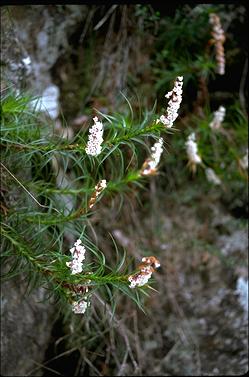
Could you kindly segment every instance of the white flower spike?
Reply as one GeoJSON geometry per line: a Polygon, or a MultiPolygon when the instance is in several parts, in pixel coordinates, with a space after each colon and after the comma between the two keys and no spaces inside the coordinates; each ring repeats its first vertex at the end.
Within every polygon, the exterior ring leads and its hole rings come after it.
{"type": "Polygon", "coordinates": [[[189,164],[193,173],[196,171],[196,165],[202,163],[202,160],[198,153],[198,149],[195,137],[195,133],[193,131],[193,133],[189,135],[187,140],[185,143],[187,154],[189,160],[189,164]]]}
{"type": "Polygon", "coordinates": [[[225,107],[221,106],[220,106],[218,110],[214,112],[214,117],[212,121],[209,125],[211,129],[216,130],[220,129],[221,125],[222,121],[223,122],[225,117],[226,111],[225,107]]]}
{"type": "Polygon", "coordinates": [[[96,156],[100,154],[102,149],[101,145],[103,141],[103,125],[101,121],[99,121],[98,117],[93,117],[94,125],[90,128],[89,133],[88,139],[87,146],[85,150],[87,154],[92,156],[96,156]]]}
{"type": "Polygon", "coordinates": [[[82,243],[80,239],[79,239],[74,243],[74,247],[70,249],[70,251],[72,255],[72,261],[68,262],[66,262],[66,264],[71,270],[71,274],[73,275],[82,272],[82,265],[83,261],[85,258],[85,254],[86,250],[82,243]]]}
{"type": "Polygon", "coordinates": [[[162,115],[156,122],[157,123],[161,122],[162,123],[167,127],[165,128],[170,128],[172,127],[174,122],[178,116],[178,110],[179,110],[182,99],[182,94],[183,78],[182,76],[178,76],[175,81],[173,90],[169,92],[165,95],[166,98],[170,98],[166,112],[166,115],[162,115]]]}
{"type": "Polygon", "coordinates": [[[151,155],[148,159],[147,158],[143,164],[141,171],[141,175],[152,175],[156,173],[156,169],[158,164],[159,164],[160,158],[163,151],[163,138],[159,138],[158,142],[155,143],[151,148],[151,155]]]}

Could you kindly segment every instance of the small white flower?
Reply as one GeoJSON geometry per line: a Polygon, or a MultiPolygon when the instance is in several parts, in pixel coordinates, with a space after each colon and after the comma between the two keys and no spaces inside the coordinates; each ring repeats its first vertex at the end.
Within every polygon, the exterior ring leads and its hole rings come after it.
{"type": "Polygon", "coordinates": [[[162,115],[156,122],[157,123],[161,122],[162,123],[168,128],[172,127],[174,122],[178,116],[178,110],[179,110],[182,99],[182,94],[183,78],[182,76],[178,76],[175,81],[173,90],[167,93],[165,96],[167,99],[170,98],[166,112],[166,115],[162,115]]]}
{"type": "Polygon", "coordinates": [[[222,183],[220,179],[216,174],[213,169],[209,168],[206,168],[205,171],[207,179],[209,182],[214,184],[215,185],[221,185],[221,183],[222,183]]]}
{"type": "Polygon", "coordinates": [[[84,246],[78,246],[77,248],[76,246],[73,256],[73,258],[77,259],[80,263],[81,262],[85,259],[85,251],[86,251],[84,246]]]}
{"type": "Polygon", "coordinates": [[[70,249],[71,254],[74,254],[75,248],[76,247],[74,247],[70,249]]]}
{"type": "Polygon", "coordinates": [[[87,308],[87,307],[91,304],[86,302],[88,301],[82,300],[78,302],[76,302],[76,301],[72,303],[72,311],[76,314],[84,314],[87,308]]]}
{"type": "Polygon", "coordinates": [[[202,162],[201,158],[198,154],[198,149],[197,144],[195,138],[195,134],[193,131],[193,133],[189,135],[187,140],[185,144],[189,161],[193,164],[199,164],[202,162]]]}
{"type": "Polygon", "coordinates": [[[218,110],[214,112],[214,117],[211,123],[209,124],[210,128],[214,129],[215,130],[220,129],[221,125],[221,124],[224,120],[226,112],[226,111],[225,107],[221,106],[220,106],[218,110]]]}
{"type": "Polygon", "coordinates": [[[89,131],[87,146],[85,150],[88,155],[96,156],[100,154],[102,149],[101,145],[103,141],[103,126],[102,122],[98,120],[98,117],[93,117],[94,124],[89,131]]]}
{"type": "Polygon", "coordinates": [[[79,261],[83,261],[85,258],[85,254],[86,250],[84,246],[80,244],[83,242],[79,239],[74,243],[74,247],[70,249],[70,251],[72,255],[73,258],[79,260],[79,261]]]}
{"type": "Polygon", "coordinates": [[[66,265],[71,268],[71,273],[72,275],[77,274],[82,272],[82,263],[81,261],[77,259],[73,259],[72,261],[68,262],[66,262],[66,265]]]}

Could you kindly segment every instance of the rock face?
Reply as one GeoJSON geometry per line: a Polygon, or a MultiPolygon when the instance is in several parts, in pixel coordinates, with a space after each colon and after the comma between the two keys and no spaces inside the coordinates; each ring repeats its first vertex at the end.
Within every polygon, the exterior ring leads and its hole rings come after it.
{"type": "MultiPolygon", "coordinates": [[[[62,5],[54,6],[33,5],[29,6],[10,6],[1,8],[1,21],[2,49],[1,59],[3,67],[1,89],[11,86],[16,90],[28,89],[36,95],[42,95],[48,88],[55,87],[51,75],[51,69],[61,55],[70,48],[68,40],[77,27],[84,23],[87,12],[87,6],[62,5]]],[[[50,336],[53,323],[54,308],[52,303],[44,300],[45,291],[41,288],[34,290],[29,296],[25,292],[26,285],[22,277],[13,279],[2,284],[1,297],[1,375],[8,376],[28,375],[31,371],[31,375],[41,375],[41,370],[38,366],[43,360],[50,336]]],[[[58,113],[58,109],[53,109],[53,114],[58,113]]],[[[57,100],[60,94],[57,89],[57,100]]]]}
{"type": "Polygon", "coordinates": [[[23,376],[32,371],[31,375],[41,375],[41,371],[37,363],[41,363],[44,357],[45,351],[48,343],[53,322],[52,321],[54,309],[52,305],[44,300],[45,292],[42,288],[36,290],[30,295],[25,295],[25,284],[20,281],[14,280],[8,281],[2,284],[1,305],[1,375],[8,376],[23,376]]]}
{"type": "Polygon", "coordinates": [[[52,82],[50,71],[58,58],[70,48],[68,41],[75,29],[81,25],[84,26],[84,21],[87,15],[87,6],[63,5],[55,6],[31,5],[29,6],[11,6],[2,8],[2,60],[7,69],[4,72],[4,76],[15,85],[19,86],[28,82],[30,87],[35,90],[35,95],[40,95],[52,82]]]}

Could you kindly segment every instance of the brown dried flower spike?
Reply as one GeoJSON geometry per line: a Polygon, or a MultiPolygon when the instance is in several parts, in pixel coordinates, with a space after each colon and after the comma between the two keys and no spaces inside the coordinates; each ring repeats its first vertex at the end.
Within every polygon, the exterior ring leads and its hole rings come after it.
{"type": "Polygon", "coordinates": [[[97,198],[100,194],[106,187],[106,180],[101,180],[101,182],[100,180],[96,186],[95,185],[95,190],[90,199],[88,207],[91,208],[93,207],[96,202],[97,198]]]}
{"type": "Polygon", "coordinates": [[[223,75],[225,74],[225,58],[224,49],[223,45],[225,41],[225,35],[224,30],[223,30],[221,25],[219,16],[214,13],[210,13],[209,17],[209,21],[212,26],[212,30],[211,34],[213,38],[210,41],[211,44],[214,44],[216,52],[217,69],[216,70],[218,74],[223,75]]]}
{"type": "Polygon", "coordinates": [[[160,267],[160,263],[158,259],[156,257],[152,256],[148,257],[144,257],[142,258],[142,262],[143,262],[147,265],[149,265],[153,267],[153,268],[157,268],[160,267]]]}
{"type": "Polygon", "coordinates": [[[153,256],[149,256],[151,257],[146,257],[142,258],[142,262],[138,267],[138,272],[129,276],[128,280],[130,283],[129,287],[131,288],[135,288],[137,286],[142,286],[146,284],[150,278],[155,269],[156,268],[160,267],[160,264],[157,258],[153,256]]]}

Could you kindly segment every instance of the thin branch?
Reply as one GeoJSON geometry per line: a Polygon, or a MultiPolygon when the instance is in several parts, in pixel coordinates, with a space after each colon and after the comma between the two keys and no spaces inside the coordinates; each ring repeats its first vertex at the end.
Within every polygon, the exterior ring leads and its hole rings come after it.
{"type": "Polygon", "coordinates": [[[98,23],[93,29],[95,31],[99,29],[107,20],[108,18],[118,6],[119,5],[113,5],[108,11],[105,15],[98,23]]]}
{"type": "Polygon", "coordinates": [[[246,58],[242,74],[240,84],[239,91],[239,95],[241,106],[243,109],[245,113],[247,113],[246,108],[246,104],[244,92],[246,80],[248,69],[248,58],[246,58]]]}
{"type": "MultiPolygon", "coordinates": [[[[19,180],[13,175],[5,165],[1,162],[1,165],[11,176],[24,190],[39,206],[43,208],[50,209],[50,207],[43,205],[33,196],[19,180]]],[[[52,207],[52,209],[61,215],[61,214],[57,209],[52,207]]]]}

